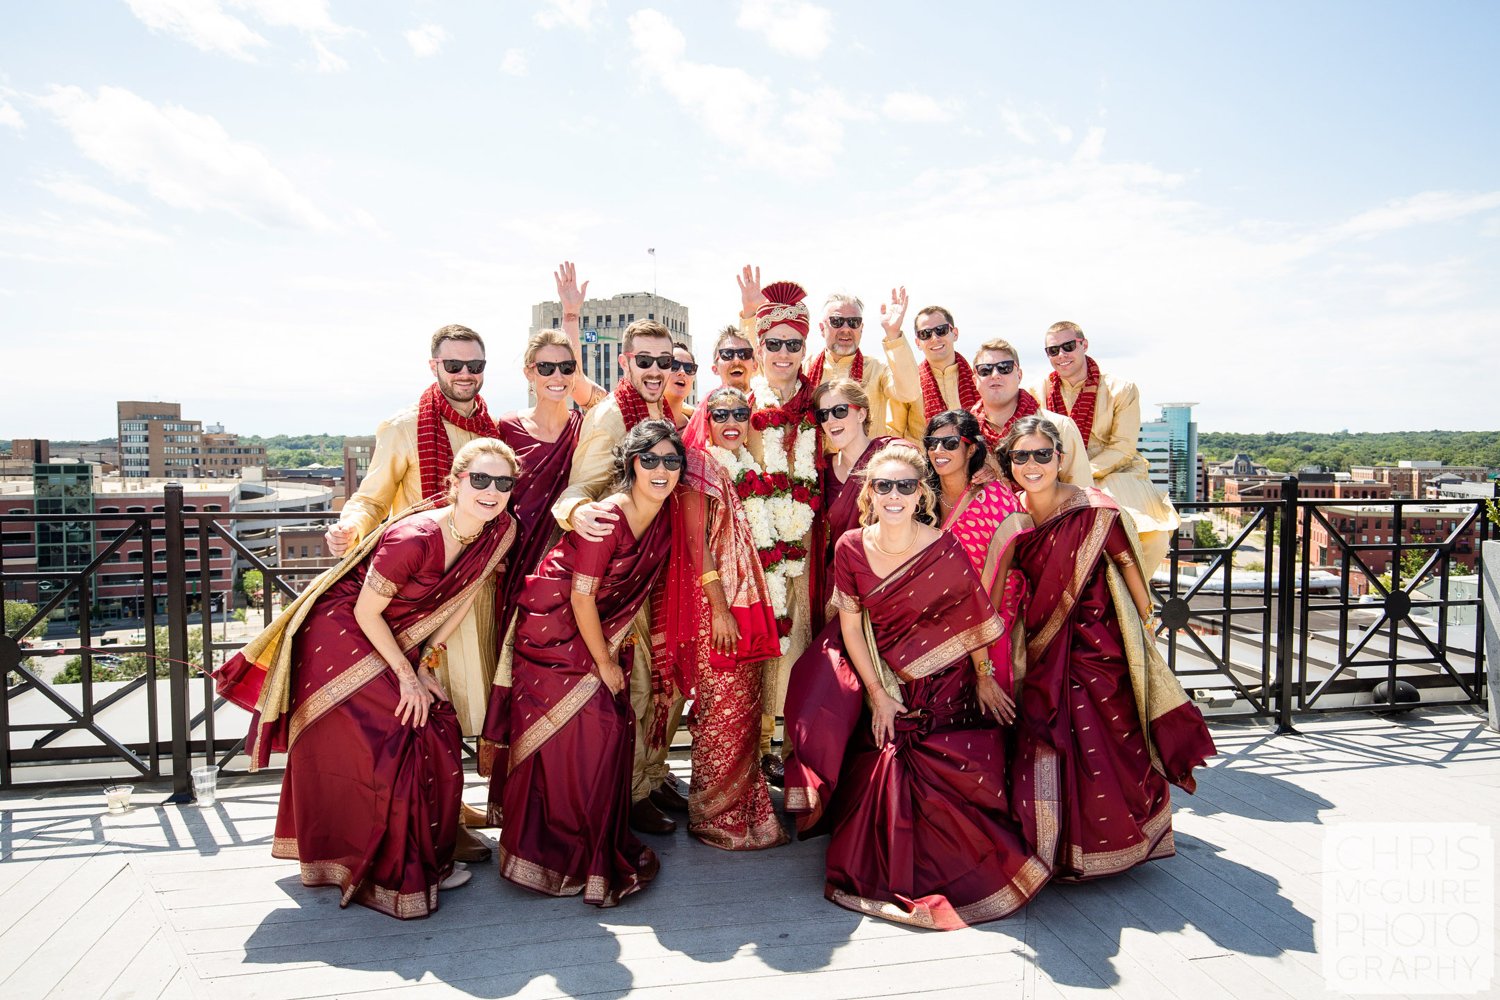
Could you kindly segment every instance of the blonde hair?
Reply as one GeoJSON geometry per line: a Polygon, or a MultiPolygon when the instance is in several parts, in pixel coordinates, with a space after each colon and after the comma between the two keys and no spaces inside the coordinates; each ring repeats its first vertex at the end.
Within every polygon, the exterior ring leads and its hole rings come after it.
{"type": "Polygon", "coordinates": [[[875,522],[873,480],[872,470],[883,463],[894,461],[907,465],[915,472],[918,483],[918,502],[914,517],[922,523],[933,524],[937,505],[936,495],[929,483],[929,467],[925,458],[918,449],[904,441],[895,441],[881,448],[858,474],[863,482],[857,499],[861,525],[870,525],[875,522]]]}
{"type": "Polygon", "coordinates": [[[813,391],[812,402],[814,408],[820,407],[821,401],[829,395],[836,393],[842,395],[851,405],[860,407],[864,413],[862,428],[865,432],[869,432],[872,420],[870,401],[867,393],[859,382],[846,376],[839,376],[822,383],[813,391]]]}
{"type": "Polygon", "coordinates": [[[473,330],[465,326],[457,324],[449,324],[440,328],[432,335],[430,347],[431,351],[431,357],[437,358],[442,344],[447,341],[471,342],[476,344],[483,353],[485,348],[481,337],[473,330]]]}
{"type": "Polygon", "coordinates": [[[1081,328],[1077,324],[1070,321],[1060,321],[1053,324],[1047,330],[1044,335],[1044,344],[1046,338],[1056,334],[1070,333],[1080,338],[1085,336],[1081,328]]]}
{"type": "Polygon", "coordinates": [[[974,353],[975,361],[982,354],[986,352],[1000,353],[1008,356],[1013,361],[1019,364],[1019,356],[1013,345],[1008,341],[1002,338],[993,338],[982,343],[974,353]]]}
{"type": "Polygon", "coordinates": [[[467,472],[476,461],[485,457],[495,457],[501,459],[507,463],[515,476],[519,476],[522,470],[518,459],[513,449],[499,438],[475,438],[462,446],[455,455],[448,476],[447,504],[452,505],[456,504],[460,477],[467,472]]]}
{"type": "Polygon", "coordinates": [[[537,354],[541,348],[549,346],[563,347],[569,351],[570,359],[575,361],[579,360],[574,353],[568,339],[560,330],[552,329],[543,329],[532,335],[528,341],[525,349],[523,364],[528,367],[533,363],[537,354]]]}

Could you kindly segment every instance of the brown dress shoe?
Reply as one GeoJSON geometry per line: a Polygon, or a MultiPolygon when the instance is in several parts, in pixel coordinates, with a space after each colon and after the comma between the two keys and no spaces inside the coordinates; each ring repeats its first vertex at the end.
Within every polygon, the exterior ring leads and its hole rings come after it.
{"type": "Polygon", "coordinates": [[[777,787],[784,787],[784,764],[782,758],[772,753],[767,753],[762,756],[760,763],[761,770],[770,785],[777,787]]]}
{"type": "Polygon", "coordinates": [[[664,811],[686,813],[689,809],[688,800],[674,779],[670,777],[649,794],[650,801],[658,808],[664,811]]]}
{"type": "Polygon", "coordinates": [[[460,824],[464,827],[475,829],[480,829],[495,826],[488,821],[486,812],[467,803],[461,803],[460,824]]]}
{"type": "Polygon", "coordinates": [[[481,839],[466,827],[459,826],[455,850],[453,856],[454,860],[469,863],[481,863],[489,860],[492,854],[491,848],[481,839]]]}
{"type": "Polygon", "coordinates": [[[629,825],[634,831],[652,834],[669,834],[675,832],[677,823],[654,805],[648,796],[636,802],[632,805],[629,817],[629,825]]]}

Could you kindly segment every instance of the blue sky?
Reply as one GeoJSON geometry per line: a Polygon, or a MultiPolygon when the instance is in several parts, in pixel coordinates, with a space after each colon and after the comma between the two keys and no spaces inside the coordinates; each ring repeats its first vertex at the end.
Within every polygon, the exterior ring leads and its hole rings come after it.
{"type": "Polygon", "coordinates": [[[688,304],[700,339],[738,311],[734,272],[747,260],[823,294],[848,288],[872,305],[897,284],[956,313],[962,350],[996,334],[1020,344],[1029,382],[1045,373],[1040,333],[1058,318],[1080,322],[1105,368],[1139,382],[1145,402],[1194,398],[1203,429],[1495,429],[1499,411],[1487,392],[1500,360],[1500,147],[1493,48],[1500,20],[1494,4],[824,4],[782,0],[721,2],[360,3],[310,0],[99,0],[9,7],[0,48],[0,436],[107,437],[118,398],[179,399],[189,414],[245,433],[366,432],[423,388],[425,337],[444,322],[466,322],[486,336],[493,365],[485,393],[496,412],[525,397],[517,369],[532,302],[551,297],[554,265],[573,258],[596,293],[649,289],[656,246],[661,293],[688,304]]]}

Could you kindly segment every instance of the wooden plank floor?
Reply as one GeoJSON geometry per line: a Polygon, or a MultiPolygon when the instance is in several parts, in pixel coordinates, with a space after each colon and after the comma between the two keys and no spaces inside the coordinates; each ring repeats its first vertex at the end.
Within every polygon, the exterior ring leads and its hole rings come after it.
{"type": "Polygon", "coordinates": [[[1299,735],[1276,737],[1259,724],[1214,724],[1221,754],[1201,776],[1198,796],[1175,795],[1178,856],[1088,886],[1050,886],[1025,911],[1006,921],[948,934],[913,930],[846,912],[821,898],[824,839],[751,855],[728,855],[678,835],[649,841],[662,852],[663,872],[653,888],[612,911],[524,893],[481,866],[470,886],[444,895],[441,911],[426,921],[400,922],[356,906],[340,912],[333,890],[302,888],[293,865],[269,857],[278,786],[276,778],[234,779],[213,808],[161,806],[163,790],[137,787],[137,808],[123,816],[105,815],[99,793],[70,787],[0,796],[0,995],[9,1000],[51,997],[361,998],[710,996],[715,1000],[764,1000],[766,996],[863,997],[908,995],[1062,997],[1099,994],[1158,1000],[1239,997],[1283,1000],[1328,997],[1315,944],[1323,831],[1338,822],[1429,819],[1496,825],[1500,820],[1500,740],[1474,712],[1446,710],[1389,718],[1361,715],[1304,720],[1299,735]]]}

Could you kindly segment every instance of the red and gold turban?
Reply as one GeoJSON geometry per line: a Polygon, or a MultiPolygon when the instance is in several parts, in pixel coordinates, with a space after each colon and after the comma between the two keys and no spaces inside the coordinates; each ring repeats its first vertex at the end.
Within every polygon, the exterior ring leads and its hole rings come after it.
{"type": "Polygon", "coordinates": [[[756,311],[756,327],[758,335],[763,335],[773,326],[785,324],[797,329],[804,338],[808,335],[810,327],[810,314],[805,302],[806,290],[794,282],[780,281],[765,287],[762,292],[768,299],[756,311]]]}

